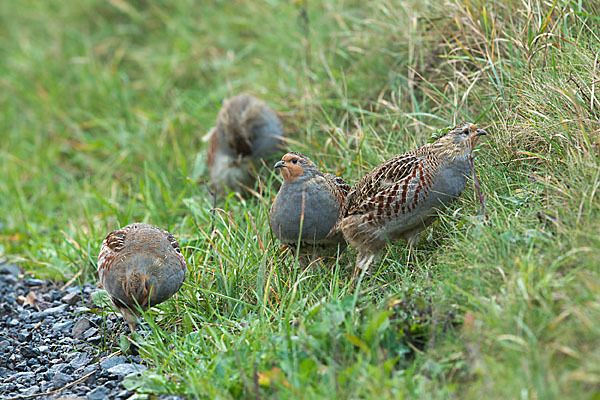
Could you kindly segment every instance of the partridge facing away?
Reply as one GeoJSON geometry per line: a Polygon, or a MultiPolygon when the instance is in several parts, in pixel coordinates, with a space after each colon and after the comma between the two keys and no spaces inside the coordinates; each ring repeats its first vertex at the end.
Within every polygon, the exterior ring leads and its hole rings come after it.
{"type": "Polygon", "coordinates": [[[274,235],[285,245],[298,251],[298,255],[304,258],[321,257],[332,257],[338,255],[338,245],[341,252],[347,246],[339,226],[341,219],[341,211],[350,187],[343,179],[334,175],[324,173],[307,157],[297,152],[291,152],[284,155],[280,161],[275,164],[274,168],[280,169],[283,182],[270,210],[270,222],[274,235]]]}
{"type": "Polygon", "coordinates": [[[179,290],[184,280],[186,272],[186,261],[175,238],[168,232],[156,227],[142,223],[135,223],[109,233],[102,244],[98,259],[98,272],[101,283],[109,295],[113,303],[123,316],[133,333],[134,332],[139,314],[137,306],[145,310],[168,299],[179,290]]]}
{"type": "Polygon", "coordinates": [[[394,157],[382,163],[361,179],[352,189],[348,195],[345,207],[345,216],[341,223],[341,228],[346,239],[351,246],[358,249],[356,265],[357,269],[367,269],[389,241],[404,239],[412,246],[418,243],[420,233],[435,220],[438,210],[458,197],[465,187],[468,177],[472,171],[471,165],[473,149],[481,135],[485,135],[487,131],[477,128],[473,123],[464,123],[455,127],[434,142],[394,157]]]}
{"type": "Polygon", "coordinates": [[[225,187],[233,191],[241,191],[254,185],[256,172],[260,165],[260,159],[268,156],[283,149],[283,127],[275,112],[268,107],[264,102],[251,95],[241,94],[225,100],[217,118],[216,125],[210,133],[210,140],[207,157],[207,164],[211,179],[217,190],[222,191],[225,187]]]}

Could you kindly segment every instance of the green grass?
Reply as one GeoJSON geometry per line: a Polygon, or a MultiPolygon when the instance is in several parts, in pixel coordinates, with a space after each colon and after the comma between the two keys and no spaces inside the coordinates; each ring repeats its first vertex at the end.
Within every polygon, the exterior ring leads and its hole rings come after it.
{"type": "Polygon", "coordinates": [[[147,315],[152,333],[140,342],[141,352],[150,369],[141,380],[128,382],[140,393],[178,393],[193,398],[400,398],[595,399],[600,391],[600,123],[599,78],[600,7],[594,1],[453,1],[328,1],[318,2],[243,1],[199,3],[182,0],[167,2],[85,0],[80,2],[0,2],[0,214],[0,253],[23,266],[27,272],[46,278],[94,280],[96,259],[102,239],[110,230],[138,220],[166,228],[178,237],[189,262],[186,283],[176,296],[147,315]],[[275,193],[272,174],[261,177],[259,198],[223,197],[214,213],[206,182],[203,136],[213,124],[222,99],[243,90],[262,97],[281,114],[293,149],[306,153],[328,171],[340,173],[352,183],[380,161],[425,143],[434,130],[465,120],[476,121],[491,133],[477,152],[477,167],[487,199],[488,222],[481,219],[472,185],[427,233],[410,257],[403,242],[390,246],[371,281],[349,286],[355,252],[347,251],[335,265],[316,265],[302,271],[279,248],[269,231],[268,210],[275,193]]]}

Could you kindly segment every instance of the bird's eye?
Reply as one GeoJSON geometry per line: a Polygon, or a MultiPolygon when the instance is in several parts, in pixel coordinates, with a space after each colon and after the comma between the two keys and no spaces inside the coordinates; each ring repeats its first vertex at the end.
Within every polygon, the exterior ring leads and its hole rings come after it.
{"type": "Polygon", "coordinates": [[[468,135],[469,131],[468,128],[465,128],[461,133],[461,134],[468,135]]]}
{"type": "Polygon", "coordinates": [[[297,159],[293,159],[292,162],[293,164],[297,164],[298,162],[298,160],[297,159]]]}

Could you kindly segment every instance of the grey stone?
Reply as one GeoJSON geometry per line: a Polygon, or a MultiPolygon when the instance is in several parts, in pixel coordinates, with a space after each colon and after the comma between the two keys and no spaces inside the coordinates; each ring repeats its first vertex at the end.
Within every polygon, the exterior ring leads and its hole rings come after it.
{"type": "Polygon", "coordinates": [[[108,369],[108,373],[119,376],[121,378],[133,373],[142,371],[146,369],[146,367],[142,365],[122,364],[120,364],[108,369]]]}
{"type": "Polygon", "coordinates": [[[55,290],[51,293],[51,300],[54,304],[59,305],[62,297],[61,291],[55,290]]]}
{"type": "Polygon", "coordinates": [[[17,338],[18,338],[19,341],[24,342],[28,342],[30,341],[32,336],[32,332],[27,330],[21,330],[18,334],[17,338]]]}
{"type": "Polygon", "coordinates": [[[15,390],[16,386],[16,384],[9,382],[10,383],[6,383],[1,386],[0,387],[2,389],[6,392],[11,392],[15,390]]]}
{"type": "Polygon", "coordinates": [[[63,333],[67,333],[70,329],[71,330],[75,322],[71,321],[65,321],[63,322],[58,322],[54,324],[53,324],[52,328],[55,332],[56,331],[63,333]]]}
{"type": "Polygon", "coordinates": [[[54,376],[54,375],[56,371],[52,370],[53,369],[48,369],[47,371],[43,373],[43,376],[45,380],[51,381],[54,376]]]}
{"type": "Polygon", "coordinates": [[[86,375],[98,369],[98,364],[93,364],[85,367],[82,373],[84,375],[86,375]]]}
{"type": "Polygon", "coordinates": [[[18,266],[10,264],[2,264],[4,265],[0,265],[0,275],[11,275],[17,277],[20,271],[18,266]]]}
{"type": "Polygon", "coordinates": [[[110,391],[110,389],[109,389],[104,386],[99,386],[87,394],[87,399],[92,400],[102,400],[108,398],[110,391]]]}
{"type": "Polygon", "coordinates": [[[89,339],[90,337],[94,336],[98,333],[98,329],[94,327],[90,327],[83,335],[83,336],[85,339],[89,339]]]}
{"type": "Polygon", "coordinates": [[[38,357],[39,353],[37,350],[38,349],[30,348],[29,346],[25,346],[20,349],[20,353],[23,357],[30,358],[38,357]]]}
{"type": "Polygon", "coordinates": [[[63,387],[72,381],[72,377],[62,372],[56,372],[53,377],[52,379],[53,383],[55,389],[59,389],[63,387]]]}
{"type": "Polygon", "coordinates": [[[10,275],[0,275],[0,279],[4,281],[7,284],[11,286],[13,286],[17,284],[18,282],[18,280],[16,276],[10,275]]]}
{"type": "Polygon", "coordinates": [[[74,339],[70,337],[63,337],[58,340],[58,344],[59,342],[62,346],[63,345],[67,344],[66,345],[72,344],[78,339],[74,339]]]}
{"type": "Polygon", "coordinates": [[[81,300],[81,296],[76,292],[72,293],[69,293],[62,297],[61,301],[64,303],[71,305],[75,305],[77,302],[81,300]]]}
{"type": "Polygon", "coordinates": [[[68,305],[66,304],[61,304],[61,305],[49,308],[41,312],[44,317],[62,313],[67,310],[68,305]]]}
{"type": "Polygon", "coordinates": [[[89,320],[86,317],[79,319],[74,325],[71,332],[73,337],[77,338],[78,339],[82,339],[83,337],[84,332],[88,330],[89,329],[91,325],[89,320]]]}
{"type": "MultiPolygon", "coordinates": [[[[113,389],[117,387],[118,383],[118,381],[116,380],[110,380],[103,385],[109,388],[112,389],[113,389]]],[[[123,364],[115,367],[114,368],[120,367],[125,365],[127,364],[123,364]]],[[[118,374],[117,376],[119,376],[118,374]]]]}
{"type": "Polygon", "coordinates": [[[49,347],[44,345],[37,347],[37,351],[41,353],[46,353],[48,351],[49,347]]]}
{"type": "Polygon", "coordinates": [[[51,390],[52,388],[52,383],[47,381],[43,381],[39,383],[41,392],[46,392],[51,390]]]}
{"type": "Polygon", "coordinates": [[[100,363],[101,368],[104,370],[108,370],[113,367],[117,365],[126,363],[127,359],[126,358],[121,356],[116,356],[118,357],[114,357],[108,358],[104,360],[100,363]]]}
{"type": "Polygon", "coordinates": [[[44,319],[48,318],[47,322],[51,322],[53,319],[51,315],[58,312],[64,312],[66,307],[69,307],[65,303],[64,308],[60,309],[58,308],[60,307],[52,307],[47,309],[43,311],[35,312],[31,314],[31,320],[34,321],[44,320],[44,319]]]}
{"type": "Polygon", "coordinates": [[[25,361],[16,365],[14,368],[17,371],[25,371],[27,368],[27,364],[25,361]]]}
{"type": "Polygon", "coordinates": [[[89,356],[85,353],[78,353],[76,357],[72,360],[70,361],[69,365],[75,370],[76,370],[83,367],[88,364],[90,360],[89,356]]]}
{"type": "Polygon", "coordinates": [[[96,335],[96,336],[91,337],[87,339],[87,341],[93,344],[99,343],[101,341],[102,337],[100,335],[96,335]]]}
{"type": "Polygon", "coordinates": [[[121,391],[117,394],[118,399],[119,398],[124,398],[122,399],[129,397],[130,393],[128,390],[125,389],[121,391]]]}
{"type": "Polygon", "coordinates": [[[53,365],[50,369],[50,371],[52,371],[55,373],[61,372],[63,373],[67,373],[71,371],[72,369],[70,365],[66,363],[61,363],[53,365]]]}
{"type": "Polygon", "coordinates": [[[30,379],[34,377],[36,375],[32,372],[20,372],[18,373],[13,375],[12,378],[15,382],[20,383],[27,383],[30,379]]]}
{"type": "Polygon", "coordinates": [[[40,279],[29,278],[23,280],[23,284],[26,286],[41,286],[45,284],[45,281],[40,279]]]}
{"type": "Polygon", "coordinates": [[[48,369],[47,366],[43,365],[39,365],[32,371],[36,374],[41,374],[45,372],[48,369]]]}
{"type": "Polygon", "coordinates": [[[35,394],[39,392],[39,388],[37,385],[33,385],[31,386],[30,386],[23,391],[21,391],[22,395],[26,395],[27,396],[35,394]]]}

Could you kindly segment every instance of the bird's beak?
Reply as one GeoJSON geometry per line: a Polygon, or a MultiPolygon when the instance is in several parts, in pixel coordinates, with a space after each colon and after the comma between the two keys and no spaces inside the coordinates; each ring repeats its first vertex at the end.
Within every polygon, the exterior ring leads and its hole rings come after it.
{"type": "Polygon", "coordinates": [[[286,161],[281,160],[279,161],[275,164],[273,168],[275,169],[279,168],[286,167],[285,162],[286,161]]]}
{"type": "Polygon", "coordinates": [[[489,134],[483,129],[477,129],[476,134],[475,132],[475,136],[480,136],[489,134]]]}

